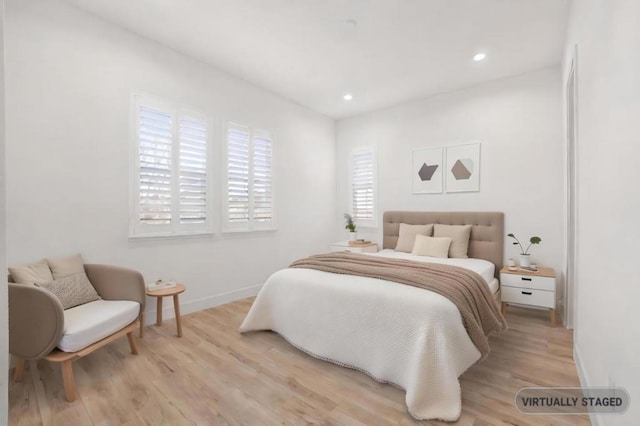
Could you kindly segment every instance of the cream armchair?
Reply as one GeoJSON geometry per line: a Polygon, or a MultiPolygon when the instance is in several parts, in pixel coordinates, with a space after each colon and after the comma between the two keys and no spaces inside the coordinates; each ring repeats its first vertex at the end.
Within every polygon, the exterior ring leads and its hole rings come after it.
{"type": "Polygon", "coordinates": [[[73,361],[89,354],[103,346],[125,335],[127,336],[131,352],[137,354],[133,332],[143,325],[143,315],[145,303],[145,286],[143,277],[139,272],[114,266],[91,264],[85,264],[84,269],[91,283],[102,300],[65,310],[58,298],[48,291],[34,285],[14,284],[9,276],[9,352],[14,356],[16,363],[14,378],[17,382],[23,379],[26,360],[35,360],[43,358],[61,364],[65,395],[67,401],[74,401],[76,394],[76,390],[72,367],[73,361]],[[65,340],[67,349],[62,350],[57,348],[65,340]],[[129,302],[137,302],[137,306],[129,302]]]}

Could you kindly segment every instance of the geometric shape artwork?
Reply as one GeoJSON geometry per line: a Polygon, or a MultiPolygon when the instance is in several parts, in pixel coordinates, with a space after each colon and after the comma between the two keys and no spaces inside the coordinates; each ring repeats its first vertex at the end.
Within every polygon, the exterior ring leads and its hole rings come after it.
{"type": "Polygon", "coordinates": [[[465,179],[469,179],[472,173],[473,169],[473,160],[469,159],[458,159],[454,164],[451,170],[452,174],[453,174],[455,179],[460,180],[465,179]]]}
{"type": "Polygon", "coordinates": [[[474,192],[480,190],[480,173],[481,169],[480,156],[480,148],[481,144],[479,142],[460,145],[450,146],[446,147],[445,174],[445,185],[447,193],[460,192],[474,192]]]}
{"type": "Polygon", "coordinates": [[[430,165],[430,166],[425,163],[424,162],[418,173],[419,176],[422,181],[430,181],[432,178],[439,165],[430,165]]]}
{"type": "Polygon", "coordinates": [[[443,153],[444,151],[442,147],[418,149],[412,152],[412,192],[416,194],[442,193],[443,189],[444,175],[444,162],[443,153]]]}

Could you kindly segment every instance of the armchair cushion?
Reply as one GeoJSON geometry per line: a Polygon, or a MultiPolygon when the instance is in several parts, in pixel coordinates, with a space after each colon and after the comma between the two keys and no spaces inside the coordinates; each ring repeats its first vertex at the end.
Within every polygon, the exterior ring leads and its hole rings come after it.
{"type": "Polygon", "coordinates": [[[61,301],[64,310],[101,299],[89,281],[83,267],[82,272],[42,284],[35,284],[51,292],[61,301]]]}
{"type": "Polygon", "coordinates": [[[64,311],[64,328],[62,337],[57,347],[64,352],[76,352],[116,332],[136,320],[140,311],[140,304],[134,301],[122,300],[113,301],[105,300],[97,300],[64,311]]]}
{"type": "Polygon", "coordinates": [[[84,272],[84,262],[80,254],[68,257],[55,259],[47,259],[48,265],[51,271],[54,280],[58,280],[58,279],[84,272]]]}
{"type": "Polygon", "coordinates": [[[44,259],[32,264],[13,267],[9,267],[9,272],[14,283],[27,284],[38,284],[50,282],[54,279],[48,265],[47,260],[44,259]]]}

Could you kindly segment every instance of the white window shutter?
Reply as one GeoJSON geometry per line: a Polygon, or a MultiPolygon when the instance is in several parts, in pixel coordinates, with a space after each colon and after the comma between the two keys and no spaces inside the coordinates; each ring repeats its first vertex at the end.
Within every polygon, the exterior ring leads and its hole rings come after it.
{"type": "Polygon", "coordinates": [[[208,180],[207,173],[207,127],[204,121],[188,117],[181,117],[179,131],[179,192],[179,215],[181,224],[205,224],[207,220],[207,184],[208,180]]]}
{"type": "Polygon", "coordinates": [[[352,214],[358,225],[363,226],[376,226],[376,154],[375,149],[366,149],[354,152],[351,157],[350,171],[351,187],[351,202],[352,214]]]}
{"type": "Polygon", "coordinates": [[[172,222],[172,114],[168,112],[141,106],[138,112],[138,133],[139,195],[138,220],[144,224],[166,225],[172,222]]]}
{"type": "Polygon", "coordinates": [[[270,137],[266,136],[255,136],[253,139],[253,168],[252,172],[253,212],[253,218],[256,222],[269,223],[273,222],[273,204],[272,153],[272,141],[270,137]]]}
{"type": "Polygon", "coordinates": [[[238,126],[229,126],[227,130],[227,188],[226,212],[227,216],[226,220],[229,228],[240,228],[249,224],[250,217],[250,195],[249,186],[250,182],[249,178],[250,166],[250,136],[249,129],[238,126]]]}

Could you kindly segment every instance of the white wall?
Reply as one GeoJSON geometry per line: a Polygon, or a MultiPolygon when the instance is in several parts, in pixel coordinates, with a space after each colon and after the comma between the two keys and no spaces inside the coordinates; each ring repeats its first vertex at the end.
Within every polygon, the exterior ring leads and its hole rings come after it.
{"type": "MultiPolygon", "coordinates": [[[[326,249],[331,240],[327,235],[335,225],[335,125],[334,121],[164,47],[123,30],[59,1],[13,0],[7,3],[7,185],[8,263],[13,264],[81,252],[87,262],[109,263],[139,269],[149,280],[161,277],[183,281],[189,288],[182,298],[183,311],[187,312],[248,294],[237,290],[261,284],[273,272],[301,256],[326,249]],[[207,111],[212,120],[217,172],[224,119],[268,129],[276,134],[275,163],[279,231],[245,235],[217,235],[212,238],[128,242],[129,192],[129,96],[132,89],[207,111]]],[[[220,173],[215,172],[217,227],[220,231],[220,173]]]]}
{"type": "MultiPolygon", "coordinates": [[[[6,191],[5,178],[5,88],[4,83],[5,79],[4,67],[5,69],[4,56],[4,0],[0,0],[0,271],[6,271],[6,229],[5,216],[6,202],[5,195],[6,191]]],[[[0,398],[0,425],[6,424],[8,420],[8,345],[8,304],[7,295],[6,274],[1,274],[0,279],[0,398]]]]}
{"type": "Polygon", "coordinates": [[[606,386],[613,384],[627,388],[631,395],[631,407],[625,416],[600,416],[597,420],[600,424],[615,425],[640,424],[640,366],[640,335],[638,266],[639,216],[640,200],[638,186],[640,179],[640,36],[640,3],[636,0],[582,0],[573,2],[563,73],[566,79],[569,69],[571,53],[577,43],[578,123],[578,281],[576,287],[575,355],[583,385],[606,386]]]}
{"type": "MultiPolygon", "coordinates": [[[[349,212],[347,179],[349,153],[353,148],[375,144],[378,150],[379,228],[374,230],[360,230],[358,234],[382,241],[381,216],[385,210],[454,210],[501,211],[505,213],[505,230],[525,239],[533,235],[542,236],[542,245],[532,248],[532,260],[553,267],[561,274],[563,257],[563,174],[560,69],[552,68],[406,104],[337,122],[337,146],[339,194],[339,207],[349,212]],[[481,140],[481,192],[449,194],[411,194],[411,157],[413,149],[464,143],[481,140]]],[[[519,251],[507,241],[504,258],[517,257],[519,251]]],[[[562,292],[561,278],[558,297],[562,292]]]]}

